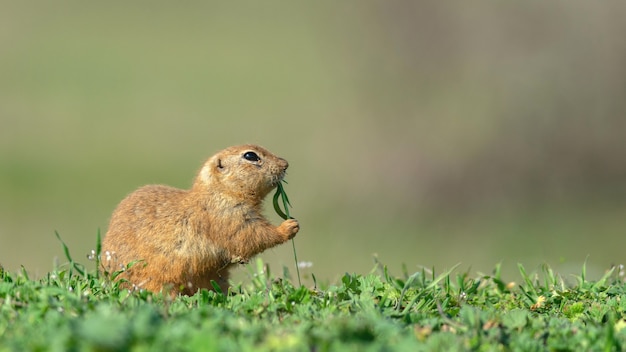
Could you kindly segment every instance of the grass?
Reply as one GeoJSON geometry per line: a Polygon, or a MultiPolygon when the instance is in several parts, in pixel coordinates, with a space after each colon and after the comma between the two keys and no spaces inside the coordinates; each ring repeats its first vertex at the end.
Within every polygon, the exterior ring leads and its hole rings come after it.
{"type": "MultiPolygon", "coordinates": [[[[68,247],[63,245],[69,263],[36,280],[30,278],[26,270],[14,273],[0,269],[0,351],[146,351],[157,350],[180,351],[215,350],[295,351],[368,350],[452,351],[459,350],[490,351],[494,350],[555,351],[581,350],[594,351],[618,351],[626,349],[626,289],[623,266],[615,267],[597,281],[587,281],[585,269],[569,283],[545,265],[536,273],[529,273],[519,264],[520,283],[506,282],[501,278],[499,265],[488,275],[471,276],[467,273],[455,273],[453,268],[440,274],[427,269],[394,277],[380,262],[368,275],[345,274],[338,283],[319,287],[294,286],[287,270],[276,276],[261,260],[249,266],[251,281],[247,286],[235,285],[229,295],[203,290],[192,296],[172,297],[150,292],[121,290],[114,282],[72,259],[68,247]]],[[[97,264],[97,256],[89,255],[97,264]]]]}

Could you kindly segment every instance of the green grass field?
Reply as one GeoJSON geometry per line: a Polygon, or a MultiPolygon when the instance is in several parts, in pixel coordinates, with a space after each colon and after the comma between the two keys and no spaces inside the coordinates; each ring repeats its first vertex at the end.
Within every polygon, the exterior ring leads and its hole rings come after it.
{"type": "Polygon", "coordinates": [[[626,291],[623,266],[614,267],[597,281],[586,280],[585,266],[570,283],[545,265],[538,273],[527,273],[523,266],[519,265],[519,282],[505,282],[501,277],[499,264],[489,275],[472,276],[452,269],[442,273],[424,269],[414,273],[405,272],[398,276],[392,274],[379,262],[370,273],[363,275],[346,273],[338,283],[297,287],[295,278],[285,269],[278,275],[260,260],[249,266],[251,285],[235,284],[228,295],[204,290],[190,297],[184,296],[173,298],[149,292],[121,290],[110,278],[102,277],[88,266],[73,261],[68,249],[63,245],[69,262],[38,280],[30,279],[26,271],[16,273],[0,270],[0,351],[201,351],[205,350],[230,351],[336,351],[392,350],[413,351],[620,351],[626,348],[626,291]]]}

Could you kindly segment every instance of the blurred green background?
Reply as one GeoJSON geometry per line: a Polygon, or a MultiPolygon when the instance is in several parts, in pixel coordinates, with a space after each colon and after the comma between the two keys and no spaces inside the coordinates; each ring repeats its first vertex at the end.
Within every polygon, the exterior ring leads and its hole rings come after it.
{"type": "MultiPolygon", "coordinates": [[[[123,3],[52,3],[2,2],[0,14],[0,261],[10,271],[24,266],[35,275],[43,275],[65,259],[54,231],[58,231],[80,262],[95,245],[98,228],[104,235],[111,212],[124,196],[143,184],[158,183],[187,188],[204,160],[221,148],[240,143],[259,143],[290,161],[287,190],[302,228],[296,239],[299,259],[314,263],[310,269],[319,279],[333,281],[345,273],[371,271],[374,253],[397,274],[404,263],[410,271],[433,266],[440,271],[461,262],[460,270],[489,272],[501,261],[506,272],[515,272],[518,261],[531,270],[546,262],[562,273],[579,273],[585,259],[591,274],[625,262],[626,232],[626,6],[622,1],[594,2],[576,1],[479,2],[356,1],[348,2],[203,2],[169,5],[159,2],[123,3]]],[[[262,256],[278,272],[283,265],[294,267],[291,244],[266,251],[262,256]]],[[[266,213],[278,224],[279,219],[269,206],[266,213]]]]}

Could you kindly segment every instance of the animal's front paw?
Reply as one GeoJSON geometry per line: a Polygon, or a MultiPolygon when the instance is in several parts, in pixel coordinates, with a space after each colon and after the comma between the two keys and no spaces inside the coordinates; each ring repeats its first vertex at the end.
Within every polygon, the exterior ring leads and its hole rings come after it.
{"type": "Polygon", "coordinates": [[[295,219],[288,219],[283,222],[278,228],[278,232],[284,237],[284,241],[291,239],[296,235],[299,230],[299,224],[297,220],[295,219]]]}

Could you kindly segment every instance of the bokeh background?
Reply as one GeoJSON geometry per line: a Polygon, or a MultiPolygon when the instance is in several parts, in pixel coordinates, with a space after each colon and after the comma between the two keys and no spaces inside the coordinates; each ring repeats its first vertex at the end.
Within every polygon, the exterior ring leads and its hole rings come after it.
{"type": "MultiPolygon", "coordinates": [[[[258,142],[290,161],[287,190],[302,228],[296,239],[299,259],[314,263],[306,272],[330,283],[346,272],[366,273],[374,268],[374,255],[394,273],[433,267],[440,272],[460,262],[459,271],[490,272],[498,262],[512,276],[521,262],[532,272],[545,262],[561,273],[579,273],[586,260],[588,272],[596,275],[626,259],[626,6],[622,1],[424,2],[408,1],[198,3],[58,3],[2,2],[0,13],[0,263],[10,270],[26,269],[39,277],[66,260],[53,231],[58,231],[78,261],[87,262],[85,255],[94,248],[98,229],[105,233],[111,211],[124,196],[143,184],[158,183],[187,188],[206,157],[229,145],[258,142]]],[[[261,255],[279,273],[283,265],[293,268],[292,246],[286,243],[261,255]]],[[[277,224],[279,220],[269,205],[266,212],[277,224]]]]}

